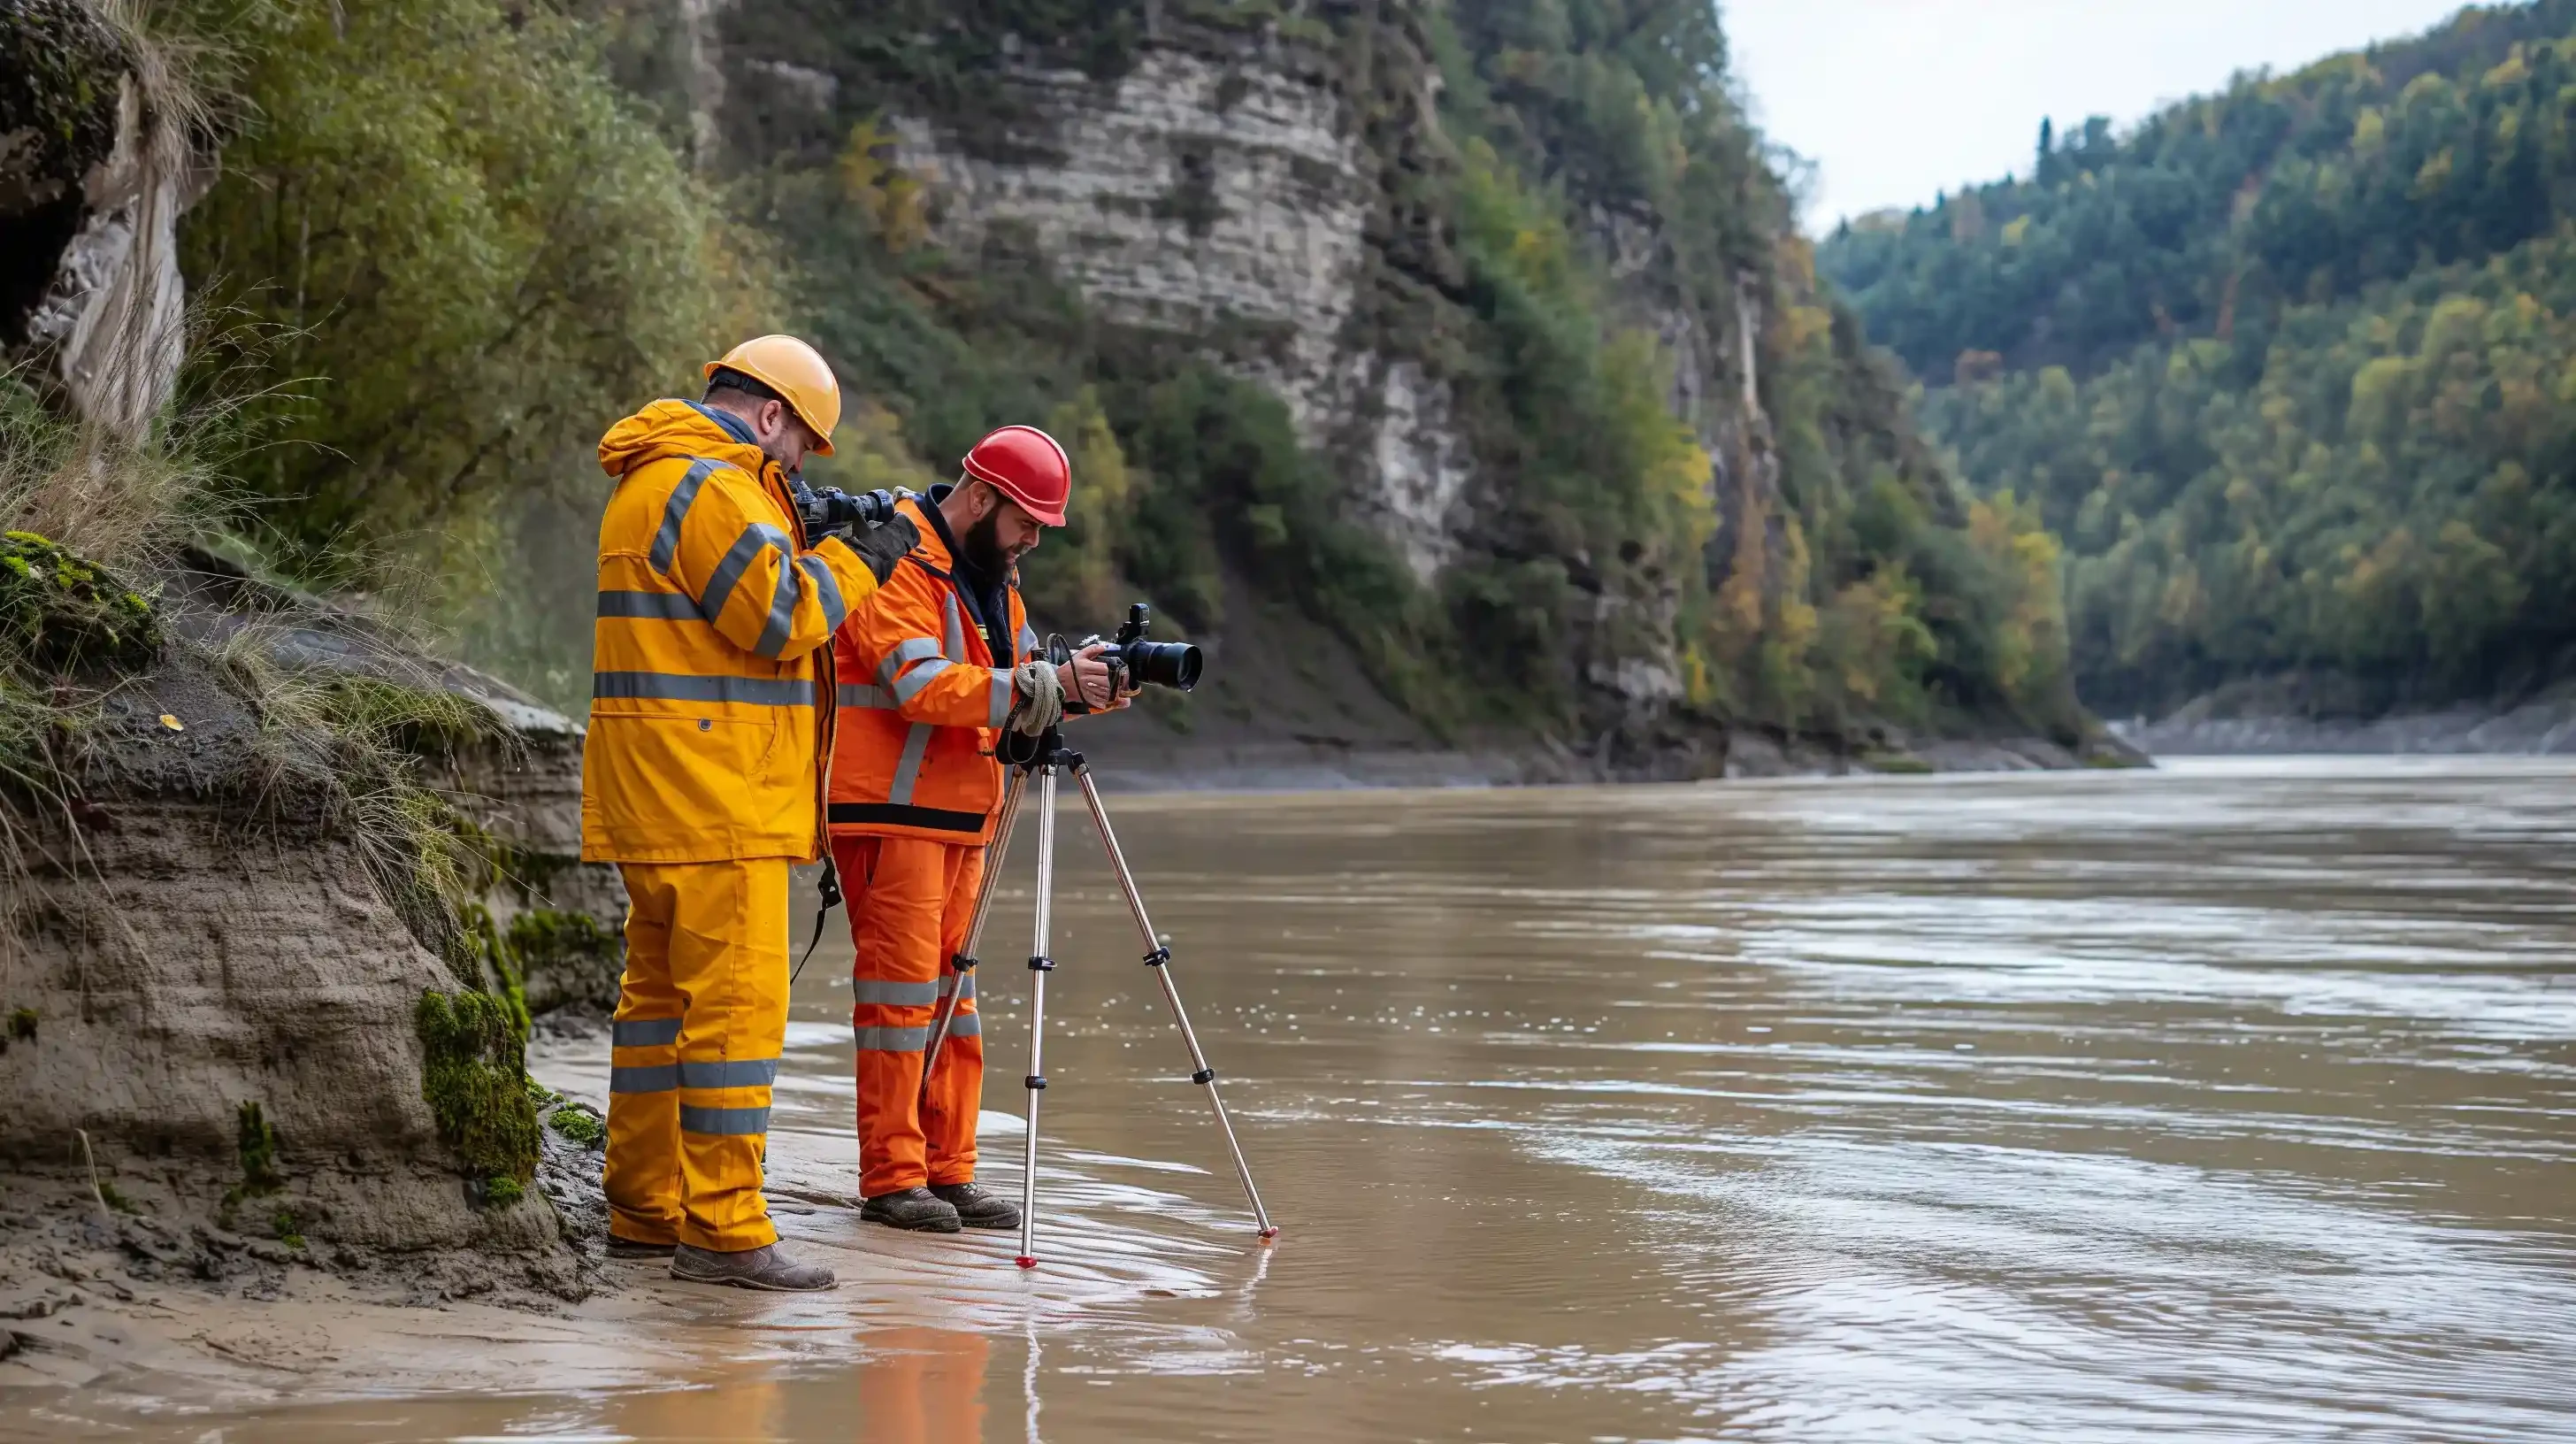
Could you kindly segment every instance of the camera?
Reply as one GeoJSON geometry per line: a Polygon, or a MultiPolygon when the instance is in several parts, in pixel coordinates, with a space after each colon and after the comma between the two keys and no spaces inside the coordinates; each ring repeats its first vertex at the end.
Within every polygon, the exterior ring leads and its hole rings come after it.
{"type": "Polygon", "coordinates": [[[895,517],[896,493],[880,489],[854,495],[837,489],[812,489],[799,484],[796,499],[800,522],[809,541],[830,535],[850,535],[882,525],[895,517]]]}
{"type": "MultiPolygon", "coordinates": [[[[1142,602],[1132,604],[1127,620],[1107,643],[1101,659],[1108,668],[1113,694],[1132,691],[1150,684],[1186,692],[1194,688],[1203,670],[1202,650],[1193,644],[1156,642],[1145,639],[1150,625],[1150,608],[1142,602]]],[[[1061,665],[1076,652],[1103,641],[1095,635],[1069,647],[1058,637],[1050,649],[1050,660],[1061,665]]],[[[1076,713],[1086,710],[1076,698],[1068,696],[1065,710],[1076,713]]]]}

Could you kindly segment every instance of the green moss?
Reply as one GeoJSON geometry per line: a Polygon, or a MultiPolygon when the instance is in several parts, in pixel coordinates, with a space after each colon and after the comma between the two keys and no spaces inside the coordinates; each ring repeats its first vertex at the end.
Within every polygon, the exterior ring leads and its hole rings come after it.
{"type": "Polygon", "coordinates": [[[237,1151],[242,1171],[242,1179],[228,1190],[221,1201],[217,1217],[226,1227],[231,1227],[238,1208],[246,1199],[278,1193],[286,1183],[278,1162],[278,1140],[259,1103],[246,1100],[237,1106],[237,1151]]]}
{"type": "Polygon", "coordinates": [[[492,1180],[526,1180],[533,1177],[539,1146],[537,1112],[529,1094],[525,1068],[523,1007],[514,1012],[508,1000],[477,992],[443,993],[425,990],[415,1012],[416,1030],[424,1046],[423,1092],[441,1133],[467,1175],[492,1180]]]}
{"type": "Polygon", "coordinates": [[[241,1189],[246,1195],[274,1193],[284,1185],[284,1178],[277,1161],[277,1137],[273,1128],[265,1119],[259,1102],[245,1101],[238,1106],[238,1151],[243,1173],[241,1189]]]}
{"type": "Polygon", "coordinates": [[[603,964],[613,969],[623,962],[623,938],[621,930],[606,926],[587,914],[550,909],[533,909],[514,916],[503,942],[522,978],[541,966],[597,967],[603,964]]]}
{"type": "Polygon", "coordinates": [[[483,1180],[482,1197],[486,1207],[507,1207],[521,1201],[525,1196],[525,1188],[520,1180],[506,1176],[497,1176],[483,1180]]]}
{"type": "Polygon", "coordinates": [[[557,1109],[547,1117],[547,1122],[557,1133],[574,1142],[595,1147],[604,1143],[606,1133],[604,1123],[596,1114],[578,1105],[568,1105],[557,1109]]]}
{"type": "Polygon", "coordinates": [[[131,1215],[141,1213],[139,1207],[123,1195],[111,1180],[99,1180],[96,1185],[99,1196],[108,1207],[117,1212],[131,1215]]]}
{"type": "Polygon", "coordinates": [[[163,636],[153,603],[100,567],[72,555],[52,541],[33,532],[0,532],[0,641],[20,666],[55,673],[110,667],[129,670],[148,665],[160,652],[163,636]]]}
{"type": "Polygon", "coordinates": [[[9,1017],[8,1035],[17,1040],[31,1042],[37,1038],[39,1016],[33,1008],[21,1007],[12,1011],[9,1017]]]}
{"type": "Polygon", "coordinates": [[[487,908],[479,903],[464,903],[457,908],[458,928],[448,961],[459,975],[477,982],[479,991],[501,1003],[518,1037],[523,1040],[532,1026],[524,989],[525,971],[512,938],[502,934],[487,908]]]}
{"type": "Polygon", "coordinates": [[[280,1206],[271,1216],[272,1229],[277,1239],[291,1249],[304,1249],[306,1241],[300,1230],[300,1218],[292,1207],[280,1206]]]}

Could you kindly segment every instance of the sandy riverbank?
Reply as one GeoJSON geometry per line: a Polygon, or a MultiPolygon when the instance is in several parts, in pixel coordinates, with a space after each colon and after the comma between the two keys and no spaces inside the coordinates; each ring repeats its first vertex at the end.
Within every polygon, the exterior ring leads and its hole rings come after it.
{"type": "MultiPolygon", "coordinates": [[[[842,1287],[825,1295],[779,1296],[677,1284],[656,1265],[597,1262],[597,1237],[581,1240],[589,1296],[569,1302],[524,1278],[468,1260],[304,1256],[272,1241],[169,1232],[99,1210],[75,1174],[43,1180],[0,1248],[0,1409],[71,1400],[112,1412],[238,1409],[274,1401],[482,1392],[669,1387],[710,1366],[849,1355],[862,1335],[906,1325],[990,1332],[1058,1321],[1103,1302],[1215,1294],[1211,1269],[1254,1247],[1237,1220],[1049,1161],[1042,1268],[1026,1274],[1011,1264],[1017,1235],[913,1236],[857,1223],[853,1138],[789,1130],[771,1135],[769,1195],[783,1235],[802,1252],[837,1269],[842,1287]]],[[[604,1103],[605,1041],[579,1037],[539,1040],[530,1063],[541,1081],[574,1098],[604,1103]]],[[[1017,1119],[988,1113],[986,1131],[1004,1145],[1017,1137],[1017,1119]]],[[[1016,1186],[1016,1168],[994,1167],[987,1174],[1016,1186]]]]}

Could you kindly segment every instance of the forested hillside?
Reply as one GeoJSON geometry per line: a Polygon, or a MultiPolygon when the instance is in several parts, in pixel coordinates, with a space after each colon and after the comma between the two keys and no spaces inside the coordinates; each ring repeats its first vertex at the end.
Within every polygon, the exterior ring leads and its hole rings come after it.
{"type": "Polygon", "coordinates": [[[1819,264],[1928,386],[1918,416],[1978,489],[2033,505],[2069,548],[2068,609],[2080,691],[2096,707],[2155,711],[2230,679],[2303,668],[2340,675],[2364,707],[2514,695],[2576,670],[2576,230],[2576,3],[2471,8],[2437,31],[2182,104],[2117,136],[2099,119],[2062,138],[2044,129],[2032,173],[1838,231],[1819,264]]]}
{"type": "MultiPolygon", "coordinates": [[[[222,165],[183,229],[201,323],[192,394],[239,397],[231,545],[284,577],[337,588],[425,590],[484,659],[570,705],[586,693],[586,529],[604,485],[588,455],[603,424],[639,400],[692,385],[695,361],[760,328],[812,334],[855,393],[843,453],[819,478],[846,485],[926,484],[986,426],[1036,420],[1065,437],[1078,462],[1076,523],[1033,558],[1028,584],[1049,621],[1096,627],[1141,595],[1186,633],[1219,638],[1244,604],[1286,604],[1342,638],[1376,687],[1436,735],[1554,738],[1634,761],[1742,726],[1866,747],[1883,731],[2084,734],[2066,677],[2053,547],[2025,509],[1970,500],[1908,428],[1899,380],[1819,287],[1782,183],[1728,92],[1724,40],[1711,7],[1681,0],[1505,0],[1492,4],[1055,0],[900,3],[422,0],[185,0],[161,19],[196,39],[222,165]],[[1350,218],[1347,267],[1307,266],[1320,318],[1124,310],[1097,266],[996,206],[1106,123],[1280,129],[1278,105],[1313,103],[1324,117],[1287,173],[1350,218]]],[[[1166,191],[1113,220],[1196,266],[1258,218],[1214,131],[1178,137],[1166,191]]]]}

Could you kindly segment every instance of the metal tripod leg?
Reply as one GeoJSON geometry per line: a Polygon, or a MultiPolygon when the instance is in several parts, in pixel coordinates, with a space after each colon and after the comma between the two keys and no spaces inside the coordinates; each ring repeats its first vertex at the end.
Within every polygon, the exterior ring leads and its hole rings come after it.
{"type": "Polygon", "coordinates": [[[1026,772],[1014,770],[1008,783],[995,835],[983,858],[983,873],[969,931],[960,952],[949,961],[953,981],[950,991],[939,999],[926,1044],[919,1097],[926,1097],[931,1078],[965,986],[977,964],[980,939],[997,891],[997,878],[1006,859],[1017,814],[1026,786],[1026,772]]]}
{"type": "Polygon", "coordinates": [[[1057,767],[1050,762],[1041,770],[1038,829],[1038,867],[1034,919],[1034,946],[1028,965],[1031,971],[1031,1002],[1028,1073],[1023,1082],[1027,1090],[1023,1159],[1024,1176],[1020,1251],[1015,1261],[1023,1269],[1035,1267],[1034,1236],[1040,1098],[1046,1084],[1042,1069],[1042,1041],[1046,974],[1056,966],[1048,955],[1054,854],[1057,767]]]}
{"type": "Polygon", "coordinates": [[[1208,1064],[1172,978],[1169,949],[1163,945],[1152,926],[1132,874],[1125,861],[1095,785],[1085,765],[1077,762],[1072,767],[1104,848],[1135,921],[1149,949],[1143,961],[1154,970],[1195,1069],[1190,1079],[1203,1087],[1248,1198],[1263,1240],[1274,1238],[1278,1232],[1265,1210],[1215,1082],[1216,1073],[1208,1064]]]}

